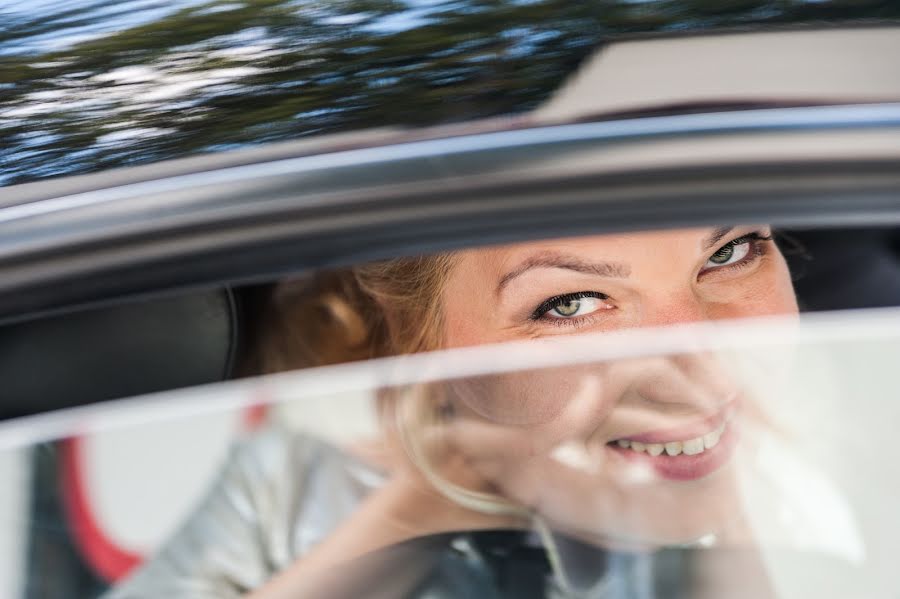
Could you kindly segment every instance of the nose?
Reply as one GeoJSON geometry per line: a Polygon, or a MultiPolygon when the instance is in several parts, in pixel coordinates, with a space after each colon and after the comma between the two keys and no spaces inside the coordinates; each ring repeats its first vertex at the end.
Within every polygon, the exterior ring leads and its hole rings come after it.
{"type": "MultiPolygon", "coordinates": [[[[643,398],[659,404],[678,404],[684,409],[706,414],[719,411],[724,403],[737,394],[737,383],[720,362],[721,357],[703,349],[702,343],[697,347],[688,342],[684,353],[659,357],[648,360],[642,365],[635,364],[636,378],[634,388],[643,398]]],[[[707,321],[723,317],[721,307],[704,299],[689,288],[681,288],[649,298],[642,306],[640,327],[656,327],[707,321]]]]}
{"type": "Polygon", "coordinates": [[[616,375],[629,380],[628,387],[642,406],[654,405],[664,413],[705,414],[715,413],[738,394],[737,382],[732,378],[716,356],[706,352],[659,356],[635,359],[616,364],[616,375]]]}
{"type": "Polygon", "coordinates": [[[643,303],[641,311],[640,326],[645,327],[654,327],[708,320],[712,318],[710,307],[695,293],[690,289],[681,289],[662,294],[656,294],[648,299],[643,303]]]}

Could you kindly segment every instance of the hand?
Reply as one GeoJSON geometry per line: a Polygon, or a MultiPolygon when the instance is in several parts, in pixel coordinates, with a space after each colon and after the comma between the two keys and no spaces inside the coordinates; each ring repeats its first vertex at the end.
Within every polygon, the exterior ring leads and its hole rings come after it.
{"type": "Polygon", "coordinates": [[[694,541],[713,532],[720,535],[734,530],[741,498],[729,467],[697,481],[673,481],[660,478],[645,461],[629,461],[606,445],[624,432],[664,429],[722,410],[723,401],[736,395],[734,382],[716,365],[714,356],[674,356],[625,360],[616,363],[560,370],[499,375],[490,380],[452,382],[459,406],[454,417],[440,424],[446,454],[459,454],[480,479],[481,488],[487,488],[506,501],[542,518],[553,526],[579,536],[619,543],[624,540],[653,545],[679,544],[694,541]],[[505,418],[518,405],[534,405],[548,397],[555,401],[549,410],[546,401],[535,413],[551,414],[543,419],[505,418]],[[562,387],[567,393],[552,394],[562,387]]]}

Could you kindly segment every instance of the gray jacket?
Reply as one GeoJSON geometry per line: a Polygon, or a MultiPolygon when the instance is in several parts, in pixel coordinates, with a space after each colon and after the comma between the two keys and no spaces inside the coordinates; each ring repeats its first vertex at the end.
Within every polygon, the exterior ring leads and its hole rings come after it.
{"type": "MultiPolygon", "coordinates": [[[[384,474],[339,449],[309,436],[270,430],[242,442],[234,448],[216,482],[180,529],[161,551],[103,598],[108,599],[191,598],[202,599],[239,597],[264,585],[270,578],[296,561],[352,514],[364,497],[384,481],[384,474]]],[[[544,550],[533,538],[522,543],[513,539],[515,551],[524,551],[531,556],[513,560],[517,572],[499,576],[493,554],[508,554],[508,547],[480,547],[463,533],[385,551],[377,560],[356,560],[341,576],[358,579],[334,596],[359,598],[361,584],[366,597],[413,597],[421,599],[526,597],[645,597],[645,591],[638,591],[649,580],[638,573],[647,560],[602,553],[599,571],[589,566],[591,581],[579,592],[561,592],[545,567],[544,550]],[[416,584],[397,583],[412,570],[416,584]]]]}

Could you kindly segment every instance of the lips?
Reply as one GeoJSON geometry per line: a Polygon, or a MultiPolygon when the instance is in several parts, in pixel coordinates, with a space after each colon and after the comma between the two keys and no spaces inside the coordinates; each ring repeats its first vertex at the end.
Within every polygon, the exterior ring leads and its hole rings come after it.
{"type": "Polygon", "coordinates": [[[729,414],[727,413],[706,420],[703,424],[675,430],[649,432],[615,440],[606,445],[609,449],[627,460],[640,461],[649,465],[660,477],[671,480],[684,481],[700,479],[718,470],[730,457],[734,448],[737,435],[729,414]]]}

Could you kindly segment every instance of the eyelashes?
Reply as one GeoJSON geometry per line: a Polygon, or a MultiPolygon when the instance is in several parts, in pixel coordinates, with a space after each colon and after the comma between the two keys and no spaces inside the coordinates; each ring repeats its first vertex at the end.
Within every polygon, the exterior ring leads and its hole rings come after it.
{"type": "MultiPolygon", "coordinates": [[[[544,301],[535,309],[530,317],[531,320],[539,320],[552,310],[564,305],[586,298],[594,298],[602,300],[606,300],[610,298],[605,294],[593,291],[579,291],[579,292],[564,294],[555,296],[544,301]]],[[[564,317],[559,320],[567,320],[564,317]]]]}
{"type": "Polygon", "coordinates": [[[753,232],[729,241],[713,253],[707,261],[707,264],[714,264],[700,271],[700,276],[723,270],[738,270],[749,266],[758,258],[764,255],[766,251],[764,242],[771,241],[774,237],[758,232],[753,232]],[[732,263],[728,263],[728,259],[734,255],[735,249],[748,244],[746,252],[740,259],[732,263]],[[725,258],[725,262],[716,262],[716,258],[725,258]]]}
{"type": "MultiPolygon", "coordinates": [[[[752,265],[761,257],[767,253],[766,242],[772,241],[773,237],[762,232],[756,231],[738,237],[724,244],[711,254],[707,260],[707,266],[698,273],[699,278],[725,271],[737,271],[752,265]],[[735,249],[749,243],[744,253],[735,262],[729,262],[735,254],[735,249]]],[[[528,321],[555,326],[578,326],[589,323],[594,319],[602,316],[595,310],[583,315],[566,316],[563,312],[558,317],[547,314],[556,309],[568,306],[587,298],[605,301],[611,298],[605,293],[589,290],[558,295],[545,300],[532,311],[528,321]]]]}

